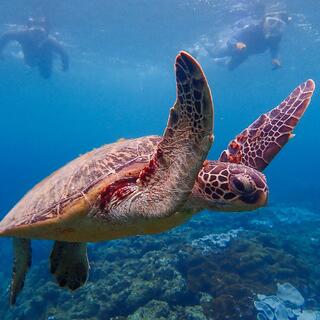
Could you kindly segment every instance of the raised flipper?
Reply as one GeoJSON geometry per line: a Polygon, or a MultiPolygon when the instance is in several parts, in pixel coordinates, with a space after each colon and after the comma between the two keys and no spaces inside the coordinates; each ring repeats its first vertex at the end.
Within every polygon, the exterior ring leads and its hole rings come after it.
{"type": "Polygon", "coordinates": [[[87,255],[87,243],[79,243],[65,242],[55,241],[53,249],[50,257],[51,269],[51,273],[55,275],[58,283],[61,287],[67,286],[69,289],[74,290],[82,286],[86,281],[88,276],[88,272],[89,266],[87,255]]]}
{"type": "Polygon", "coordinates": [[[299,120],[300,120],[309,104],[315,88],[314,80],[308,80],[299,86],[279,105],[267,113],[262,115],[247,128],[240,133],[235,139],[230,142],[227,149],[223,151],[219,159],[221,161],[242,164],[249,166],[262,172],[293,135],[292,133],[299,120]]]}
{"type": "Polygon", "coordinates": [[[13,238],[13,249],[14,253],[13,260],[14,258],[13,265],[13,271],[12,280],[10,288],[10,303],[11,305],[15,304],[18,293],[22,290],[27,272],[31,265],[31,241],[27,239],[17,238],[13,238]]]}
{"type": "Polygon", "coordinates": [[[213,140],[212,132],[213,128],[213,107],[211,95],[205,76],[199,64],[186,52],[180,52],[177,57],[175,65],[177,88],[177,99],[170,111],[169,119],[163,137],[149,163],[140,173],[137,183],[139,189],[134,201],[130,202],[129,210],[144,216],[164,216],[173,214],[185,202],[191,191],[197,176],[212,144],[213,140]]]}

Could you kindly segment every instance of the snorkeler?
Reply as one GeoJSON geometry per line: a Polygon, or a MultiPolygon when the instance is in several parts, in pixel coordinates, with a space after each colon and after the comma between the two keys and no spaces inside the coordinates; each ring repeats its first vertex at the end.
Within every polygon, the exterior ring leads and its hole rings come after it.
{"type": "Polygon", "coordinates": [[[222,62],[227,65],[229,70],[233,70],[245,61],[249,56],[265,52],[265,51],[269,50],[271,55],[273,70],[282,66],[279,57],[279,45],[286,25],[292,19],[284,12],[273,12],[265,15],[263,19],[257,22],[253,22],[245,25],[240,28],[228,39],[226,43],[217,50],[213,51],[212,55],[215,59],[216,62],[222,62]]]}
{"type": "Polygon", "coordinates": [[[7,32],[0,37],[0,58],[3,58],[2,52],[6,45],[12,41],[17,41],[20,45],[23,52],[25,64],[31,67],[37,67],[42,77],[46,79],[50,78],[52,71],[53,61],[56,55],[60,57],[62,64],[62,70],[67,71],[69,67],[69,57],[60,43],[53,37],[49,35],[47,22],[44,18],[37,20],[29,17],[28,24],[24,29],[16,31],[11,31],[7,32]]]}

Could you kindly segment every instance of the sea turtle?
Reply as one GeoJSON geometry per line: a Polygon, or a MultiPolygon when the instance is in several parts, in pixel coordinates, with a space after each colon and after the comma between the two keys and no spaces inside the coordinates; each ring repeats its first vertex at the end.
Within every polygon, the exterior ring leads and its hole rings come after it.
{"type": "Polygon", "coordinates": [[[308,105],[315,86],[311,79],[300,86],[282,103],[267,114],[263,115],[231,142],[218,161],[209,161],[205,159],[213,141],[213,106],[210,90],[200,65],[186,52],[180,52],[177,56],[175,65],[177,88],[177,99],[170,111],[168,123],[163,136],[150,136],[129,140],[122,140],[96,149],[75,159],[45,179],[28,192],[5,217],[0,224],[0,237],[13,237],[14,257],[13,276],[10,293],[10,303],[14,305],[18,293],[22,289],[26,273],[31,263],[31,239],[43,239],[56,240],[50,257],[51,271],[55,276],[60,286],[66,286],[73,290],[84,284],[87,278],[89,267],[86,242],[93,242],[114,239],[129,236],[162,232],[182,223],[195,213],[204,209],[234,211],[253,210],[266,204],[268,193],[268,187],[264,176],[261,172],[288,140],[292,131],[308,105]]]}

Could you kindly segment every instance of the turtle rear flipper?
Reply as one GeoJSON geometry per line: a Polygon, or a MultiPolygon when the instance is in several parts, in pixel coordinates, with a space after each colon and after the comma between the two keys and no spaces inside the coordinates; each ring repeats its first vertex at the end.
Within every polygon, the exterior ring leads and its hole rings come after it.
{"type": "Polygon", "coordinates": [[[213,139],[212,133],[213,127],[213,105],[210,90],[204,74],[199,64],[186,52],[182,52],[177,56],[175,66],[177,90],[177,100],[171,109],[167,125],[162,139],[159,143],[149,163],[140,173],[137,182],[139,195],[134,197],[136,201],[128,202],[126,209],[118,208],[118,212],[130,210],[145,216],[156,216],[171,215],[185,202],[191,191],[199,172],[211,146],[213,139]]]}
{"type": "Polygon", "coordinates": [[[296,125],[303,115],[309,104],[315,88],[314,80],[308,80],[299,86],[279,105],[267,113],[262,115],[247,128],[242,131],[235,139],[230,142],[226,150],[223,151],[219,160],[225,162],[240,163],[251,167],[260,171],[263,171],[293,135],[292,133],[296,125]]]}
{"type": "Polygon", "coordinates": [[[15,304],[17,296],[22,289],[24,285],[24,281],[26,276],[26,274],[31,265],[31,241],[28,239],[18,238],[14,238],[13,241],[14,258],[13,265],[13,271],[12,280],[10,288],[10,304],[13,305],[15,304]]]}
{"type": "Polygon", "coordinates": [[[87,279],[89,266],[87,255],[87,244],[83,243],[67,242],[55,241],[53,249],[50,257],[51,269],[51,273],[54,274],[58,283],[62,287],[67,286],[69,289],[74,290],[84,285],[87,279]]]}

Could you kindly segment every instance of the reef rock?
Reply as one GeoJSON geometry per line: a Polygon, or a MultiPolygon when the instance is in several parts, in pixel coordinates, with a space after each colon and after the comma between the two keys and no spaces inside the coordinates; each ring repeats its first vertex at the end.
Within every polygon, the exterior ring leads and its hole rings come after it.
{"type": "Polygon", "coordinates": [[[280,284],[278,283],[277,285],[278,289],[277,296],[284,301],[289,303],[295,306],[300,307],[304,305],[305,301],[303,297],[299,291],[293,286],[289,283],[280,284]]]}
{"type": "Polygon", "coordinates": [[[320,320],[320,312],[318,311],[305,310],[298,316],[298,320],[320,320]]]}
{"type": "Polygon", "coordinates": [[[287,309],[283,304],[280,304],[276,307],[275,312],[275,319],[280,320],[289,320],[289,313],[287,309]]]}
{"type": "Polygon", "coordinates": [[[274,314],[272,309],[271,309],[269,305],[264,302],[259,301],[255,301],[254,304],[255,308],[264,315],[267,320],[273,320],[274,318],[274,314]]]}

